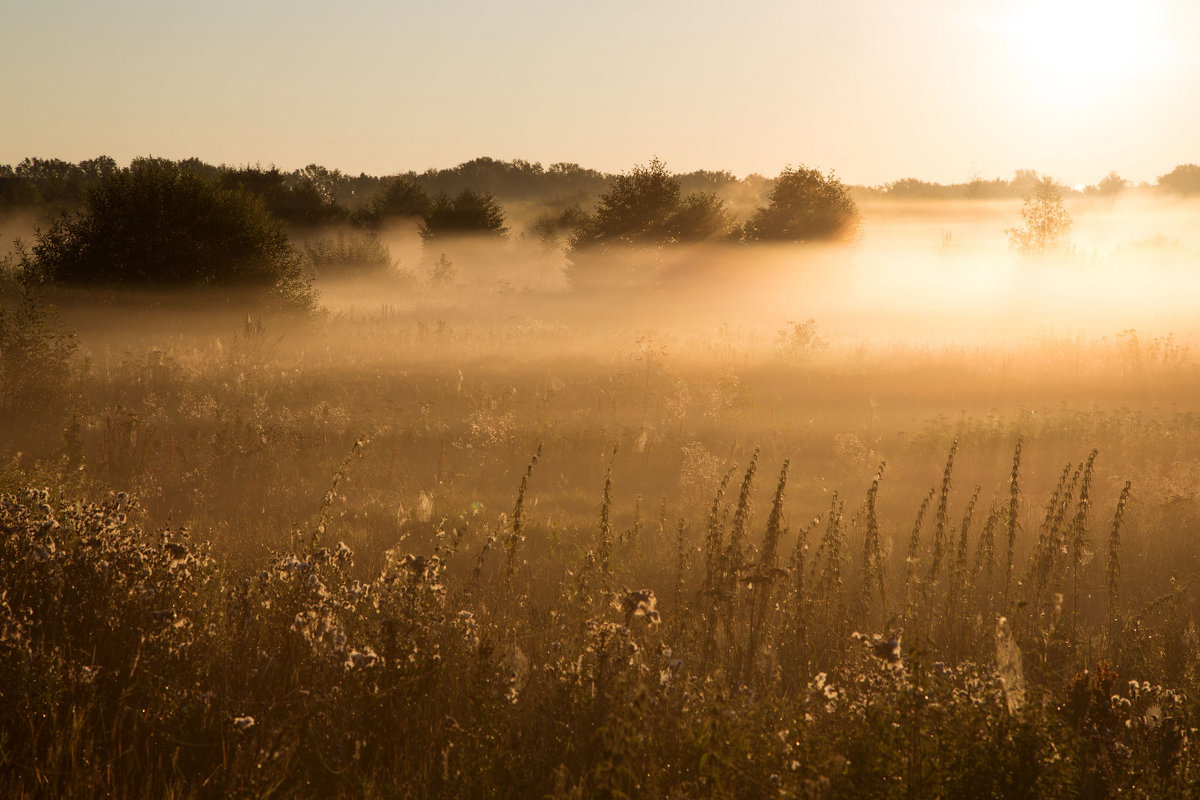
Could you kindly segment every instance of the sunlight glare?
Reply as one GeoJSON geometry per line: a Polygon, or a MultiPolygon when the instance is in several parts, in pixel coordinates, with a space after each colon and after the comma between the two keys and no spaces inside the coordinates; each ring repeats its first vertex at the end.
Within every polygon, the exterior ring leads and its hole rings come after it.
{"type": "Polygon", "coordinates": [[[1126,91],[1129,80],[1153,71],[1155,56],[1155,40],[1152,10],[1148,4],[1127,0],[1028,0],[1019,5],[1007,24],[1024,79],[1023,84],[1032,96],[1052,106],[1075,108],[1118,102],[1126,91]]]}

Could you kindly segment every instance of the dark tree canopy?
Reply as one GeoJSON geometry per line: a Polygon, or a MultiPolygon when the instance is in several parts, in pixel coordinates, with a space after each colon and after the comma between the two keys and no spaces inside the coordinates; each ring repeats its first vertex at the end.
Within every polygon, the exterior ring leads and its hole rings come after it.
{"type": "Polygon", "coordinates": [[[168,289],[235,286],[263,290],[292,306],[312,306],[314,298],[284,228],[270,216],[259,199],[241,191],[223,188],[169,161],[143,158],[132,163],[129,169],[110,173],[88,193],[82,211],[60,217],[47,232],[39,235],[33,253],[40,267],[56,282],[92,286],[168,289]]]}
{"type": "Polygon", "coordinates": [[[680,242],[699,241],[722,233],[728,224],[723,205],[716,195],[699,192],[683,195],[679,178],[667,171],[665,164],[655,158],[646,166],[636,165],[630,172],[614,177],[608,189],[600,197],[595,212],[584,219],[569,240],[572,252],[615,247],[658,247],[680,242]]]}
{"type": "Polygon", "coordinates": [[[90,188],[118,169],[114,160],[106,155],[74,164],[58,159],[27,158],[15,166],[0,165],[0,210],[15,208],[42,206],[64,210],[77,208],[90,188]]]}
{"type": "Polygon", "coordinates": [[[817,170],[802,167],[787,168],[777,177],[767,206],[759,208],[745,224],[745,239],[752,241],[804,242],[827,241],[845,241],[853,238],[859,230],[860,216],[847,188],[831,173],[825,176],[817,170]]]}
{"type": "Polygon", "coordinates": [[[649,277],[646,272],[653,269],[657,251],[674,244],[703,241],[726,235],[730,222],[723,201],[714,194],[702,192],[683,194],[680,179],[668,171],[664,163],[656,158],[645,166],[638,165],[627,173],[615,176],[600,197],[594,212],[581,218],[568,240],[568,278],[575,286],[638,283],[649,277]]]}
{"type": "Polygon", "coordinates": [[[388,180],[372,199],[370,206],[371,214],[376,221],[400,218],[420,218],[428,214],[432,206],[432,202],[424,189],[412,175],[402,175],[388,180]]]}
{"type": "Polygon", "coordinates": [[[426,241],[446,236],[479,235],[501,238],[507,237],[508,232],[502,207],[490,193],[482,193],[469,189],[465,189],[453,198],[444,193],[439,195],[425,216],[420,226],[420,234],[426,241]]]}
{"type": "Polygon", "coordinates": [[[1177,165],[1171,172],[1158,177],[1158,185],[1168,191],[1180,194],[1191,194],[1200,193],[1200,166],[1193,164],[1177,165]]]}
{"type": "Polygon", "coordinates": [[[291,225],[308,228],[335,222],[344,216],[342,211],[313,179],[305,177],[292,178],[273,167],[267,171],[255,166],[236,169],[225,169],[220,174],[220,185],[230,189],[239,189],[260,198],[268,211],[274,216],[291,225]]]}

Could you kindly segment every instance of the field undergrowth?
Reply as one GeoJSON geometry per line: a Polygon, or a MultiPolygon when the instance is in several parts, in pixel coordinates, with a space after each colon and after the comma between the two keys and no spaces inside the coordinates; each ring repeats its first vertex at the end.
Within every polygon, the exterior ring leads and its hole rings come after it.
{"type": "Polygon", "coordinates": [[[770,329],[610,327],[583,333],[566,318],[510,311],[508,299],[476,318],[431,307],[366,306],[302,326],[202,313],[205,331],[164,313],[63,306],[79,329],[84,355],[52,402],[8,409],[0,483],[0,788],[12,797],[1179,797],[1197,794],[1200,772],[1193,746],[1200,723],[1196,576],[1200,575],[1200,417],[1192,409],[1200,372],[1185,344],[1126,331],[1101,339],[1048,336],[992,346],[824,342],[816,323],[792,322],[770,329]]]}

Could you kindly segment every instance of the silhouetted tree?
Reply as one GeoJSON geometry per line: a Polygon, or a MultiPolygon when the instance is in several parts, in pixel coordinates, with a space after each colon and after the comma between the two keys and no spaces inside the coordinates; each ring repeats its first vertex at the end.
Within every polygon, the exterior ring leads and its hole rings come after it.
{"type": "Polygon", "coordinates": [[[537,217],[529,226],[526,235],[536,239],[543,247],[550,248],[558,246],[562,235],[574,230],[586,221],[587,215],[578,204],[572,204],[559,211],[547,211],[537,217]]]}
{"type": "Polygon", "coordinates": [[[308,308],[315,304],[315,295],[303,274],[301,263],[282,226],[268,214],[259,198],[211,183],[167,160],[142,159],[134,161],[129,169],[110,174],[88,193],[82,211],[60,217],[47,232],[39,234],[33,252],[38,265],[51,279],[62,283],[109,287],[160,288],[242,287],[264,291],[287,306],[308,308]]]}
{"type": "Polygon", "coordinates": [[[645,166],[637,165],[627,173],[614,177],[606,190],[600,197],[594,212],[582,218],[568,240],[567,278],[576,286],[593,283],[622,283],[636,282],[647,277],[641,273],[653,260],[654,253],[664,247],[683,242],[697,242],[724,234],[729,226],[723,203],[716,195],[699,192],[683,195],[678,177],[670,173],[663,162],[656,158],[645,166]]]}
{"type": "Polygon", "coordinates": [[[669,226],[676,242],[696,242],[715,239],[725,236],[729,232],[730,220],[723,200],[714,193],[693,192],[683,196],[672,215],[669,226]]]}
{"type": "Polygon", "coordinates": [[[275,167],[266,170],[256,167],[239,168],[222,171],[220,178],[221,186],[232,189],[239,189],[259,197],[270,214],[291,225],[309,228],[331,223],[346,216],[344,210],[334,205],[331,198],[326,197],[314,181],[306,178],[301,178],[289,186],[288,177],[275,167]]]}
{"type": "Polygon", "coordinates": [[[445,236],[464,235],[482,235],[505,239],[508,233],[502,208],[490,193],[482,193],[469,189],[465,189],[452,199],[444,193],[438,196],[420,224],[420,234],[426,241],[445,236]]]}
{"type": "Polygon", "coordinates": [[[1171,172],[1158,177],[1158,185],[1168,191],[1180,194],[1191,194],[1200,193],[1200,166],[1193,164],[1183,164],[1175,167],[1171,172]]]}
{"type": "Polygon", "coordinates": [[[1126,179],[1122,178],[1117,172],[1112,171],[1094,187],[1088,187],[1085,193],[1111,197],[1121,193],[1128,187],[1129,183],[1126,179]]]}
{"type": "Polygon", "coordinates": [[[595,211],[584,220],[571,237],[570,244],[572,251],[619,246],[657,247],[684,241],[697,241],[723,232],[727,222],[721,201],[714,194],[696,193],[683,195],[679,179],[667,171],[665,164],[656,158],[646,166],[636,166],[628,173],[614,177],[607,191],[601,195],[595,211]]]}
{"type": "Polygon", "coordinates": [[[859,230],[860,220],[857,208],[846,187],[831,173],[824,175],[817,170],[802,167],[784,169],[776,179],[767,206],[759,208],[745,224],[744,237],[750,241],[812,242],[817,241],[845,241],[853,238],[859,230]]]}
{"type": "Polygon", "coordinates": [[[432,205],[430,198],[413,175],[403,175],[389,179],[372,199],[369,209],[369,218],[377,223],[392,219],[421,218],[430,212],[432,205]]]}
{"type": "Polygon", "coordinates": [[[1022,256],[1040,256],[1059,249],[1067,243],[1072,222],[1071,217],[1064,207],[1059,189],[1050,177],[1039,179],[1031,194],[1026,197],[1022,209],[1023,224],[1019,227],[1006,230],[1011,246],[1022,256]]]}

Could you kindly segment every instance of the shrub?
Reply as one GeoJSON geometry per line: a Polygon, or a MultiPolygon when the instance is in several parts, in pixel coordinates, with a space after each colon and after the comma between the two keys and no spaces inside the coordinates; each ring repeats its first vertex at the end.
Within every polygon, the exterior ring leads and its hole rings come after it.
{"type": "Polygon", "coordinates": [[[1163,189],[1170,192],[1187,195],[1200,193],[1200,165],[1192,164],[1184,164],[1176,166],[1170,173],[1157,177],[1158,185],[1163,189]]]}
{"type": "Polygon", "coordinates": [[[315,305],[315,295],[303,273],[300,260],[281,225],[268,214],[261,201],[242,192],[217,186],[169,161],[141,158],[125,170],[108,175],[89,193],[80,212],[60,217],[47,232],[39,234],[33,252],[40,269],[51,279],[64,284],[143,289],[244,288],[259,291],[286,307],[307,309],[315,305]]]}
{"type": "Polygon", "coordinates": [[[1025,199],[1022,210],[1023,223],[1021,227],[1005,230],[1012,248],[1023,256],[1043,255],[1061,248],[1067,243],[1072,221],[1070,216],[1063,206],[1061,195],[1051,178],[1043,178],[1025,199]]]}
{"type": "Polygon", "coordinates": [[[429,196],[412,175],[404,175],[389,180],[372,199],[363,216],[365,220],[376,224],[392,219],[421,218],[428,214],[432,206],[429,196]]]}
{"type": "Polygon", "coordinates": [[[637,282],[646,268],[654,265],[656,252],[672,244],[703,241],[723,234],[729,226],[723,202],[714,194],[699,192],[683,195],[679,178],[669,173],[661,160],[654,159],[646,166],[636,165],[629,173],[616,176],[597,204],[595,212],[582,218],[568,239],[568,279],[577,286],[594,283],[615,283],[637,282]],[[644,251],[641,255],[630,252],[634,248],[644,251]],[[646,255],[650,255],[650,264],[646,264],[646,255]]]}
{"type": "Polygon", "coordinates": [[[71,362],[78,345],[75,334],[62,326],[56,309],[46,302],[41,279],[27,253],[19,243],[14,254],[0,261],[0,410],[8,412],[46,410],[61,401],[71,378],[71,362]]]}
{"type": "Polygon", "coordinates": [[[508,231],[501,206],[490,193],[480,193],[470,189],[465,189],[452,199],[445,192],[439,196],[425,215],[420,227],[420,235],[427,241],[441,237],[459,235],[482,235],[501,239],[507,237],[508,231]]]}
{"type": "Polygon", "coordinates": [[[360,274],[370,272],[381,272],[390,268],[393,263],[389,248],[374,234],[339,233],[333,236],[322,237],[304,244],[305,255],[317,275],[344,274],[360,274]]]}
{"type": "Polygon", "coordinates": [[[619,246],[643,246],[656,247],[680,242],[701,240],[723,230],[726,222],[722,202],[714,194],[696,193],[683,195],[679,179],[668,172],[662,160],[654,159],[646,166],[635,166],[629,173],[616,176],[605,193],[601,195],[595,213],[582,220],[569,240],[572,251],[619,246]]]}
{"type": "Polygon", "coordinates": [[[801,242],[850,240],[859,232],[861,222],[857,208],[846,186],[839,181],[832,172],[823,176],[819,171],[802,167],[784,169],[776,179],[767,206],[759,208],[746,223],[744,233],[746,239],[752,241],[801,242]]]}
{"type": "Polygon", "coordinates": [[[311,228],[324,224],[329,224],[346,217],[345,210],[333,202],[312,179],[306,177],[289,184],[288,177],[275,168],[264,170],[258,167],[247,167],[240,169],[223,170],[218,181],[222,187],[233,190],[239,190],[258,197],[271,215],[293,226],[304,228],[311,228]]]}

